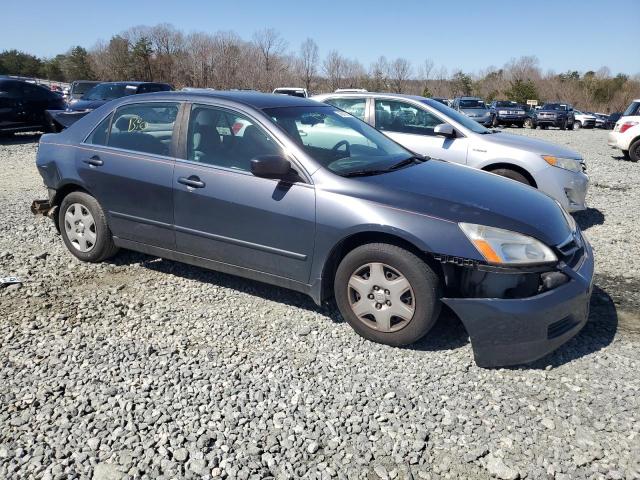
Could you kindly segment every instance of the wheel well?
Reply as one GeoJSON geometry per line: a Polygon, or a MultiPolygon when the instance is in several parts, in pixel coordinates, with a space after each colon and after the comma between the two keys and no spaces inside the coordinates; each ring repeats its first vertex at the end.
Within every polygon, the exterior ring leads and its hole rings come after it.
{"type": "Polygon", "coordinates": [[[517,172],[523,175],[530,183],[533,187],[537,188],[537,184],[534,179],[528,171],[523,168],[518,166],[514,164],[506,163],[496,163],[494,164],[488,165],[482,168],[483,171],[491,172],[497,169],[509,169],[517,172]]]}
{"type": "Polygon", "coordinates": [[[409,251],[421,259],[430,266],[442,281],[444,281],[444,274],[440,262],[436,261],[430,253],[421,250],[410,242],[400,237],[390,234],[382,232],[361,232],[352,235],[344,239],[335,246],[330,253],[328,258],[324,265],[322,274],[321,297],[322,300],[329,298],[333,295],[333,284],[336,271],[338,266],[344,257],[354,249],[360,246],[371,243],[385,243],[394,245],[409,251]]]}
{"type": "Polygon", "coordinates": [[[64,198],[69,194],[73,192],[78,191],[90,194],[87,190],[80,186],[79,185],[70,183],[65,185],[59,189],[56,190],[56,193],[51,206],[59,206],[64,198]]]}

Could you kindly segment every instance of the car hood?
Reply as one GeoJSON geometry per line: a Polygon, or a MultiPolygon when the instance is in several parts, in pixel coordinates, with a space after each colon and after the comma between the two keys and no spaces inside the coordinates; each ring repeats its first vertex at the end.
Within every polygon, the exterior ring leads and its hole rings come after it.
{"type": "Polygon", "coordinates": [[[482,140],[495,145],[522,150],[541,155],[552,155],[560,157],[582,160],[582,156],[578,153],[567,148],[543,140],[502,132],[490,134],[480,136],[482,140]]]}
{"type": "Polygon", "coordinates": [[[486,225],[509,230],[532,236],[551,246],[560,244],[572,233],[560,206],[555,200],[533,188],[509,179],[468,167],[437,160],[430,160],[424,163],[379,175],[351,178],[357,185],[357,195],[377,203],[383,203],[392,207],[440,218],[454,222],[465,222],[486,225]]]}
{"type": "Polygon", "coordinates": [[[107,103],[107,100],[84,100],[80,99],[69,105],[70,110],[79,111],[93,110],[107,103]]]}

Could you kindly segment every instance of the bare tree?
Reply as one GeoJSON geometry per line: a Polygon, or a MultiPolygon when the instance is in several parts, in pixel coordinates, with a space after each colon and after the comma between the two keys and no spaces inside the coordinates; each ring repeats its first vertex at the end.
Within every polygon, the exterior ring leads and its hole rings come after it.
{"type": "Polygon", "coordinates": [[[315,41],[310,38],[308,38],[301,44],[299,56],[300,71],[302,80],[307,90],[311,90],[311,84],[316,74],[318,61],[319,59],[318,47],[315,41]]]}
{"type": "Polygon", "coordinates": [[[406,58],[397,58],[389,65],[389,76],[394,92],[398,93],[402,93],[406,87],[406,82],[410,79],[412,70],[411,64],[406,58]]]}
{"type": "Polygon", "coordinates": [[[388,87],[388,81],[389,65],[385,56],[380,56],[377,61],[371,64],[369,71],[369,79],[368,89],[372,91],[385,91],[388,87]]]}
{"type": "Polygon", "coordinates": [[[277,69],[276,64],[278,64],[278,57],[284,54],[287,47],[287,43],[274,28],[267,28],[262,30],[255,32],[253,36],[253,44],[259,53],[261,58],[263,71],[264,75],[261,83],[261,87],[267,90],[271,90],[275,84],[273,76],[273,72],[277,69]]]}
{"type": "Polygon", "coordinates": [[[323,69],[328,81],[330,90],[334,90],[340,88],[345,75],[346,59],[339,54],[336,50],[331,50],[323,62],[323,69]]]}

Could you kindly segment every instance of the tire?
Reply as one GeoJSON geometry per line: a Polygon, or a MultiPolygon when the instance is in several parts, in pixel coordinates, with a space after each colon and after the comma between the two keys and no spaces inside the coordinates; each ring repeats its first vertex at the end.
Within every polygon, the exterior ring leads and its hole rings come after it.
{"type": "Polygon", "coordinates": [[[524,121],[523,126],[524,127],[533,129],[534,127],[535,129],[532,119],[528,118],[524,121]]]}
{"type": "Polygon", "coordinates": [[[565,119],[561,124],[559,128],[561,129],[559,130],[566,130],[567,128],[567,120],[565,119]]]}
{"type": "Polygon", "coordinates": [[[628,153],[629,159],[634,162],[638,162],[640,159],[640,139],[639,139],[637,140],[636,140],[630,145],[628,153]]]}
{"type": "Polygon", "coordinates": [[[107,223],[104,212],[95,198],[85,192],[72,192],[63,199],[60,206],[58,216],[58,223],[62,238],[68,250],[81,261],[96,263],[111,257],[117,253],[118,249],[114,244],[112,235],[107,223]]]}
{"type": "Polygon", "coordinates": [[[630,155],[629,150],[621,150],[622,154],[624,159],[629,160],[630,160],[630,155]]]}
{"type": "Polygon", "coordinates": [[[414,343],[428,333],[437,320],[441,306],[440,302],[441,290],[439,278],[427,264],[411,252],[394,245],[382,243],[373,243],[357,247],[346,255],[338,267],[334,281],[334,292],[337,304],[342,315],[355,331],[364,338],[375,342],[393,346],[401,346],[414,343]],[[396,311],[407,318],[393,315],[396,311]]]}
{"type": "Polygon", "coordinates": [[[533,186],[527,177],[519,172],[508,168],[496,168],[498,169],[490,170],[490,172],[519,182],[531,186],[533,186]]]}
{"type": "Polygon", "coordinates": [[[573,130],[580,130],[582,127],[582,125],[580,121],[575,121],[573,125],[573,130]]]}
{"type": "Polygon", "coordinates": [[[491,124],[491,126],[495,128],[499,127],[499,121],[496,114],[496,116],[493,117],[491,124]]]}

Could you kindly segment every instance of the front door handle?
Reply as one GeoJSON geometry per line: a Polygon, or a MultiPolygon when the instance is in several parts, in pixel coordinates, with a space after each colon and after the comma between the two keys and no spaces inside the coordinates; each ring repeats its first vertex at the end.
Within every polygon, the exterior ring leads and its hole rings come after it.
{"type": "Polygon", "coordinates": [[[189,187],[194,188],[204,188],[206,184],[203,181],[202,182],[198,176],[193,175],[189,177],[180,177],[178,178],[178,182],[189,187]]]}
{"type": "Polygon", "coordinates": [[[87,159],[83,160],[83,162],[91,166],[102,166],[104,163],[97,154],[87,159]]]}

